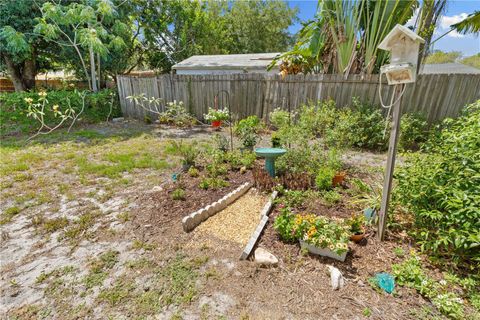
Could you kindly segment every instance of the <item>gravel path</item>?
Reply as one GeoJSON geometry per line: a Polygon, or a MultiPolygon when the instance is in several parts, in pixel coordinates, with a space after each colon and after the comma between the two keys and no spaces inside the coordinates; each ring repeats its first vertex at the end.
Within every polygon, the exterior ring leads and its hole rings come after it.
{"type": "Polygon", "coordinates": [[[250,189],[250,191],[225,209],[210,218],[195,229],[193,240],[197,240],[199,236],[213,236],[223,240],[235,242],[241,246],[245,246],[260,220],[260,213],[266,202],[267,198],[254,189],[250,189]]]}

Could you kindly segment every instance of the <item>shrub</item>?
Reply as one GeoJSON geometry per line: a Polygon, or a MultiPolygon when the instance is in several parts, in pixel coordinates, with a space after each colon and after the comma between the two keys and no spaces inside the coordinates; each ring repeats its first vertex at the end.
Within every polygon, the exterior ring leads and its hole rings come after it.
{"type": "Polygon", "coordinates": [[[386,150],[389,135],[388,134],[388,129],[384,136],[385,125],[386,127],[386,121],[379,108],[368,104],[362,103],[357,99],[353,98],[353,109],[355,119],[352,122],[351,132],[353,133],[353,138],[352,145],[356,147],[381,151],[386,150]]]}
{"type": "Polygon", "coordinates": [[[257,116],[253,115],[241,120],[235,125],[234,132],[241,140],[244,147],[250,149],[256,145],[259,131],[262,129],[262,124],[260,120],[257,116]]]}
{"type": "MultiPolygon", "coordinates": [[[[33,91],[29,92],[24,92],[4,93],[0,94],[0,134],[3,135],[19,131],[25,133],[29,133],[37,130],[37,121],[31,117],[27,117],[27,112],[29,105],[25,99],[31,99],[35,101],[39,98],[38,92],[33,91]]],[[[85,109],[81,116],[81,120],[88,123],[94,123],[104,121],[121,115],[119,104],[114,90],[107,89],[94,93],[87,93],[85,100],[85,109]]],[[[73,109],[78,113],[82,107],[81,99],[76,91],[68,90],[52,90],[47,92],[47,98],[50,105],[58,105],[60,110],[69,101],[73,109]]],[[[47,126],[58,122],[53,109],[49,108],[45,110],[45,118],[47,126]]]]}
{"type": "Polygon", "coordinates": [[[165,107],[165,111],[159,115],[159,122],[163,124],[167,124],[172,125],[179,127],[189,127],[193,126],[196,122],[196,120],[186,109],[183,102],[174,100],[173,102],[168,102],[165,107]]]}
{"type": "Polygon", "coordinates": [[[329,189],[332,185],[332,180],[335,175],[335,170],[329,167],[323,167],[317,172],[315,180],[316,187],[320,190],[325,190],[329,189]]]}
{"type": "Polygon", "coordinates": [[[397,176],[398,184],[395,194],[396,198],[414,217],[414,225],[411,232],[423,249],[438,257],[470,269],[480,267],[480,233],[480,185],[480,100],[466,108],[462,116],[455,120],[447,119],[443,122],[444,128],[436,139],[427,142],[423,148],[424,153],[415,153],[406,158],[405,165],[399,169],[397,176]]]}
{"type": "Polygon", "coordinates": [[[424,116],[418,113],[412,113],[410,114],[406,114],[402,116],[400,125],[399,148],[402,150],[418,150],[422,143],[426,141],[428,137],[428,124],[424,116]]]}
{"type": "Polygon", "coordinates": [[[279,108],[276,108],[271,112],[269,116],[270,124],[277,129],[279,129],[288,125],[289,125],[290,121],[290,114],[286,111],[279,108]]]}

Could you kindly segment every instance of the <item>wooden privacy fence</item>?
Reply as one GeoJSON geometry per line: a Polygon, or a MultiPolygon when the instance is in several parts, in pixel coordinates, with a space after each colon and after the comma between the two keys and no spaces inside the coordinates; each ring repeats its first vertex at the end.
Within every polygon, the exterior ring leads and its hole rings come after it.
{"type": "MultiPolygon", "coordinates": [[[[324,74],[318,75],[290,75],[282,79],[281,75],[251,74],[235,74],[231,75],[163,75],[152,77],[117,76],[117,85],[122,111],[125,116],[144,120],[147,112],[126,97],[143,93],[147,97],[163,98],[163,102],[160,109],[164,111],[165,103],[175,100],[184,102],[187,109],[200,120],[209,108],[214,106],[214,97],[218,94],[218,106],[227,106],[228,92],[232,113],[241,118],[251,115],[256,115],[267,120],[270,112],[275,108],[294,109],[303,104],[331,99],[335,100],[338,107],[351,106],[352,98],[357,97],[361,101],[380,106],[378,93],[379,85],[379,75],[352,75],[348,76],[324,74]]],[[[430,123],[449,117],[456,117],[465,105],[480,99],[480,75],[460,74],[430,74],[419,75],[415,84],[408,84],[402,99],[402,112],[422,112],[430,123]]],[[[388,103],[393,91],[393,86],[388,86],[384,80],[381,88],[384,103],[388,103]]]]}

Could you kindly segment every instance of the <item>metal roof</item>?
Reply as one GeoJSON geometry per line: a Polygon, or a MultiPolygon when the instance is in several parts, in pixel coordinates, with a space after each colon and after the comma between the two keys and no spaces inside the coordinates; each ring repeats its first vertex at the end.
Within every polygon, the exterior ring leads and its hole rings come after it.
{"type": "Polygon", "coordinates": [[[470,66],[459,63],[445,63],[441,64],[424,64],[423,69],[420,73],[423,74],[480,74],[480,69],[475,68],[470,66]]]}
{"type": "Polygon", "coordinates": [[[219,55],[195,55],[174,65],[172,68],[177,70],[186,69],[265,69],[279,53],[259,53],[255,54],[241,54],[219,55]]]}

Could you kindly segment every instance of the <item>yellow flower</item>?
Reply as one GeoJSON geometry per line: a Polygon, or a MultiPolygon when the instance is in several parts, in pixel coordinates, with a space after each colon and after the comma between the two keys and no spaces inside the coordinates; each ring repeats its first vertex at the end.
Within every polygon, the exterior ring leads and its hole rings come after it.
{"type": "Polygon", "coordinates": [[[30,104],[34,101],[33,100],[32,98],[24,98],[24,101],[28,103],[29,104],[30,104]]]}
{"type": "Polygon", "coordinates": [[[327,247],[332,251],[336,250],[335,249],[335,245],[331,244],[327,247]]]}
{"type": "Polygon", "coordinates": [[[58,111],[59,106],[57,105],[53,105],[53,107],[52,107],[54,111],[54,112],[58,111]]]}
{"type": "Polygon", "coordinates": [[[37,94],[41,97],[46,97],[47,95],[48,94],[44,91],[41,91],[37,94]]]}

